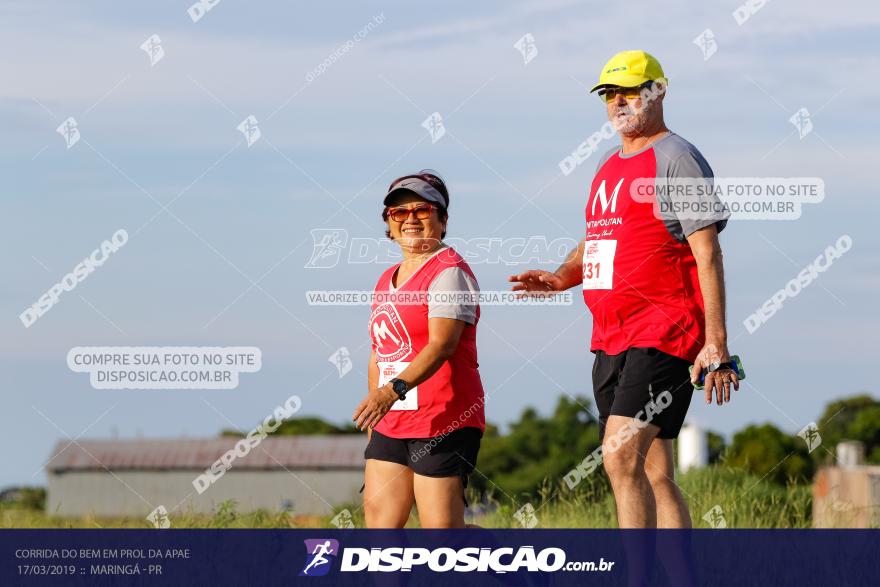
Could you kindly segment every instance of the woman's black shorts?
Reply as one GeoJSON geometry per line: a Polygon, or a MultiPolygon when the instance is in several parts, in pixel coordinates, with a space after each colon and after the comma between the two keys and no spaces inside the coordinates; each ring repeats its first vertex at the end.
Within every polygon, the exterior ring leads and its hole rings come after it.
{"type": "Polygon", "coordinates": [[[374,430],[365,451],[365,459],[371,459],[392,462],[409,467],[416,474],[429,477],[447,477],[460,476],[463,487],[467,487],[468,477],[476,465],[482,434],[480,429],[472,427],[465,427],[444,435],[431,438],[415,439],[399,439],[386,436],[374,430]]]}

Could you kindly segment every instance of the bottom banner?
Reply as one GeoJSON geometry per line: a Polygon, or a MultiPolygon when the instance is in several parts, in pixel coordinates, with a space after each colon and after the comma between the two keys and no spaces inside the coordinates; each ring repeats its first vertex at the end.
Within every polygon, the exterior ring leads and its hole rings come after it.
{"type": "Polygon", "coordinates": [[[275,530],[112,530],[0,530],[0,585],[244,585],[248,584],[383,585],[448,585],[451,579],[459,584],[540,585],[876,585],[880,574],[880,530],[508,530],[490,529],[442,530],[335,530],[315,529],[275,530]]]}

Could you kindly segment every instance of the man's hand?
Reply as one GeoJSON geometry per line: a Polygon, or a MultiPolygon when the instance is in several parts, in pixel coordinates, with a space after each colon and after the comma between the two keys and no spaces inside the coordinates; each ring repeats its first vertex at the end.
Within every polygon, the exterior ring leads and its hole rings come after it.
{"type": "Polygon", "coordinates": [[[356,422],[356,427],[362,431],[372,428],[379,423],[384,416],[390,409],[394,402],[398,400],[398,395],[392,390],[390,382],[370,391],[354,412],[352,420],[356,422]]]}
{"type": "MultiPolygon", "coordinates": [[[[707,373],[705,379],[705,396],[707,405],[712,402],[713,388],[716,392],[717,404],[721,405],[726,402],[730,402],[730,387],[732,382],[735,391],[739,389],[738,374],[730,368],[707,373]]],[[[726,345],[708,342],[697,356],[691,378],[692,385],[698,383],[700,374],[708,369],[710,365],[728,362],[730,358],[726,345]]]]}
{"type": "Polygon", "coordinates": [[[517,275],[510,275],[508,281],[516,284],[511,287],[512,291],[523,291],[535,296],[548,295],[552,295],[558,292],[567,289],[562,279],[554,273],[540,270],[529,270],[517,275]]]}

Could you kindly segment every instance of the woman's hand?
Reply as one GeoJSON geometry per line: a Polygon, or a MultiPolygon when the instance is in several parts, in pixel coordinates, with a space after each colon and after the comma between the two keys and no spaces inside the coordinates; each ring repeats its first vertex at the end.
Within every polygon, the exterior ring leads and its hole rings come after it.
{"type": "Polygon", "coordinates": [[[356,427],[362,431],[372,428],[378,424],[394,403],[398,398],[397,394],[394,392],[389,383],[371,390],[356,409],[352,418],[356,423],[356,427]]]}

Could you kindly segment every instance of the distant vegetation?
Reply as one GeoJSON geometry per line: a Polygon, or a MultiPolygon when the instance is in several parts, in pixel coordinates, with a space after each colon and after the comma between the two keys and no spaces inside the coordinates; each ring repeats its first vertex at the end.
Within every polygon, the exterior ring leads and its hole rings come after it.
{"type": "MultiPolygon", "coordinates": [[[[272,433],[273,436],[294,435],[319,435],[342,434],[358,434],[363,433],[352,424],[342,426],[338,426],[315,417],[307,417],[285,420],[277,430],[272,433]]],[[[235,430],[228,429],[221,431],[221,436],[232,437],[243,437],[247,433],[235,430]]]]}

